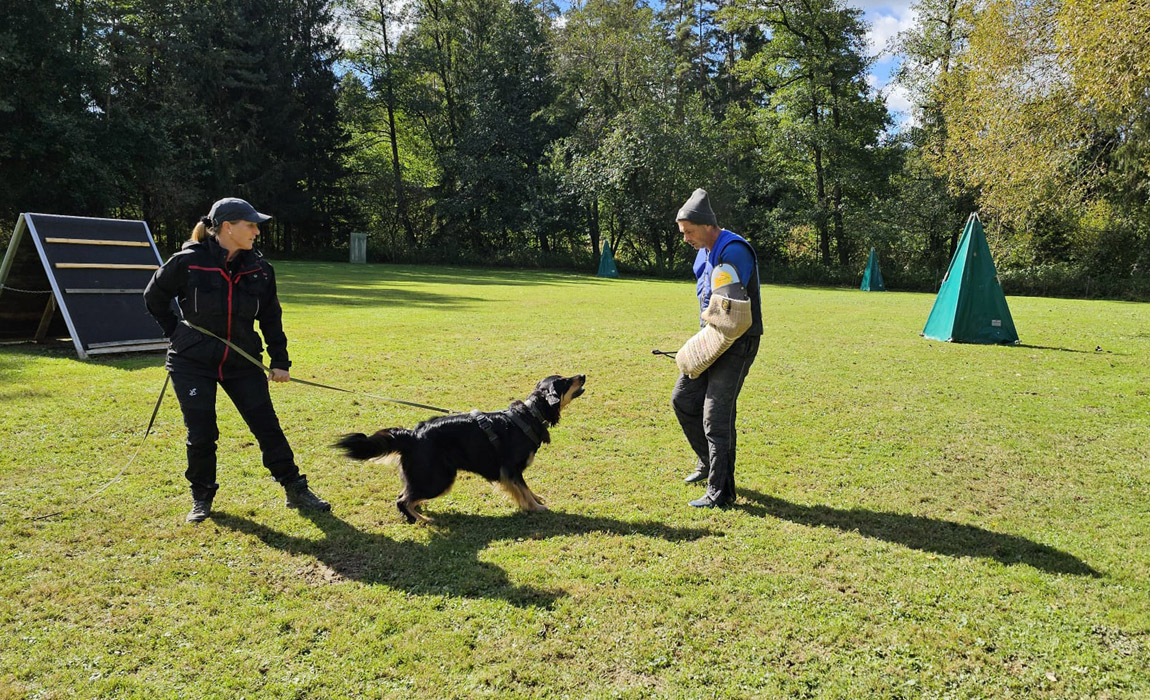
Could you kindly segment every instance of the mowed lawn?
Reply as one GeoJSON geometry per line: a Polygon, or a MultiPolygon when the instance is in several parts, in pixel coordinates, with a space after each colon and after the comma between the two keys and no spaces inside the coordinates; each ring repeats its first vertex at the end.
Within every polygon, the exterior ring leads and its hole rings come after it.
{"type": "Polygon", "coordinates": [[[611,280],[547,272],[278,262],[277,267],[295,377],[462,411],[503,409],[548,374],[587,374],[587,393],[572,404],[526,477],[552,512],[520,515],[506,495],[469,473],[425,508],[433,526],[406,526],[392,505],[399,486],[393,467],[345,460],[328,446],[343,432],[413,425],[431,412],[296,384],[272,386],[280,418],[314,489],[334,504],[333,514],[304,516],[285,508],[234,408],[221,399],[220,489],[211,521],[188,526],[182,420],[172,395],[166,396],[153,434],[122,479],[88,502],[131,458],[164,379],[161,355],[124,355],[79,361],[69,346],[0,348],[0,697],[419,698],[1146,698],[1150,684],[1150,305],[1011,297],[1010,304],[1023,347],[944,344],[919,337],[934,296],[771,286],[763,288],[766,335],[739,402],[738,504],[728,510],[700,512],[685,506],[701,489],[681,483],[693,464],[668,402],[676,367],[651,349],[673,350],[697,328],[691,281],[611,280]],[[78,505],[78,509],[43,521],[27,518],[78,505]]]}

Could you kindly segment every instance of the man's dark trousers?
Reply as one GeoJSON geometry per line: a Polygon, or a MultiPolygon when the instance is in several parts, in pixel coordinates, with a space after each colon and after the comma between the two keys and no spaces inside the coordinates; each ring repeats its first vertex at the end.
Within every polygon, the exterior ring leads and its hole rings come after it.
{"type": "Polygon", "coordinates": [[[190,483],[193,498],[197,500],[212,499],[218,487],[216,480],[216,442],[219,436],[216,417],[216,404],[217,384],[222,386],[259,443],[264,465],[279,483],[286,484],[295,480],[299,475],[292,450],[281,428],[270,397],[267,377],[259,371],[222,379],[172,372],[171,380],[182,410],[187,431],[186,447],[188,467],[185,475],[190,483]]]}
{"type": "Polygon", "coordinates": [[[761,336],[742,336],[704,372],[695,380],[681,374],[672,394],[673,408],[691,447],[703,464],[710,465],[706,497],[720,505],[732,504],[736,497],[734,474],[736,445],[736,403],[744,381],[758,351],[761,336]]]}

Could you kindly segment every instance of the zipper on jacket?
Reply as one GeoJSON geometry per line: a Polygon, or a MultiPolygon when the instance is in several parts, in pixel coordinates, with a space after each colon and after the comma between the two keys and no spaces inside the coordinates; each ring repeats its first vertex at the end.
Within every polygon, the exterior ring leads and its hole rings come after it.
{"type": "MultiPolygon", "coordinates": [[[[228,297],[227,320],[227,339],[230,343],[232,339],[231,335],[232,319],[232,300],[233,282],[232,277],[224,273],[224,275],[228,283],[228,297]]],[[[219,377],[222,382],[223,379],[223,369],[229,354],[230,346],[225,345],[225,350],[219,366],[219,377]]]]}

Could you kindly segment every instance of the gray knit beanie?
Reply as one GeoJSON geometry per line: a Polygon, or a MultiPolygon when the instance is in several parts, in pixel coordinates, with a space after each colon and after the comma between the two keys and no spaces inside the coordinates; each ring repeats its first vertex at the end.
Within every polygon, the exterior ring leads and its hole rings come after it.
{"type": "Polygon", "coordinates": [[[710,206],[708,194],[705,190],[700,188],[695,190],[691,196],[678,212],[676,220],[686,220],[694,223],[717,226],[717,218],[710,206]]]}

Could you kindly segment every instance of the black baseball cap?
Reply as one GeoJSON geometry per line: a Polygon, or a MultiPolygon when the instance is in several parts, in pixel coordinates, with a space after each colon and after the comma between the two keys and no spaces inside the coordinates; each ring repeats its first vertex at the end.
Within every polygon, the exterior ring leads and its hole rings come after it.
{"type": "Polygon", "coordinates": [[[271,216],[260,213],[248,202],[238,198],[231,197],[217,200],[212,206],[208,215],[214,226],[218,226],[224,222],[241,220],[259,223],[263,223],[271,219],[271,216]]]}

